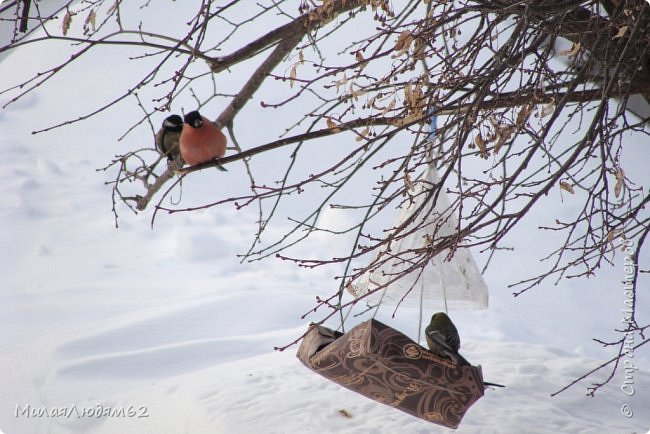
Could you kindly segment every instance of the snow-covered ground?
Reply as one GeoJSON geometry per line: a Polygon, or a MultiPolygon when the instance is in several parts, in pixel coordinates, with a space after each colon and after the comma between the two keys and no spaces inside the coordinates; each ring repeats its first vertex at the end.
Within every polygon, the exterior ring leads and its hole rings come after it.
{"type": "MultiPolygon", "coordinates": [[[[33,136],[31,130],[63,120],[65,111],[74,116],[91,104],[82,98],[86,93],[101,97],[106,87],[125,88],[128,75],[113,65],[111,87],[99,79],[71,81],[70,74],[0,112],[0,182],[3,186],[0,198],[0,390],[0,428],[4,434],[73,433],[425,433],[450,431],[364,398],[310,372],[295,357],[296,345],[281,353],[272,350],[299,337],[309,322],[299,317],[314,306],[316,295],[330,296],[337,284],[332,277],[336,270],[300,270],[276,259],[241,265],[235,255],[246,251],[255,230],[253,212],[225,207],[191,214],[161,215],[152,230],[149,211],[135,217],[122,208],[119,230],[114,228],[109,189],[103,184],[111,176],[95,170],[105,165],[114,154],[139,144],[114,144],[124,127],[124,119],[139,114],[131,105],[75,126],[33,136]]],[[[609,371],[603,371],[554,398],[549,395],[612,356],[590,338],[615,338],[624,307],[622,254],[595,279],[563,281],[555,287],[550,282],[515,299],[507,286],[539,269],[545,241],[533,224],[516,232],[510,241],[516,252],[502,253],[484,276],[490,289],[490,309],[476,312],[451,312],[461,334],[463,356],[482,366],[486,380],[508,385],[505,389],[489,390],[466,414],[458,433],[645,433],[650,427],[650,352],[644,347],[634,354],[633,397],[620,390],[625,381],[621,372],[592,398],[584,396],[591,382],[604,380],[609,371]],[[624,404],[633,412],[630,418],[621,414],[624,404]]],[[[235,166],[227,173],[196,174],[184,187],[183,201],[193,202],[216,190],[227,193],[229,182],[244,182],[235,166]]],[[[378,318],[415,338],[419,313],[402,308],[393,320],[386,308],[378,318]]],[[[17,52],[0,62],[0,75],[11,82],[36,58],[17,52]]],[[[643,172],[640,144],[631,144],[625,173],[650,186],[648,174],[643,172]]],[[[543,215],[566,212],[558,194],[546,201],[543,215]]],[[[647,277],[642,286],[640,318],[650,318],[647,277]]],[[[326,238],[304,248],[326,251],[333,247],[326,238]]],[[[84,68],[107,69],[105,61],[84,68]]],[[[134,140],[150,140],[144,132],[134,140]]],[[[486,258],[474,252],[479,265],[486,258]]]]}

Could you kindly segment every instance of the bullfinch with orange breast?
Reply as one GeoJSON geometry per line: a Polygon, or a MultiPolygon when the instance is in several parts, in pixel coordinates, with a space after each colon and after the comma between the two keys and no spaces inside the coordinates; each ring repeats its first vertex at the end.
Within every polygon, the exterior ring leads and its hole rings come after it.
{"type": "Polygon", "coordinates": [[[183,159],[188,165],[194,165],[223,157],[225,154],[227,141],[226,137],[214,123],[200,115],[199,111],[193,111],[186,114],[184,118],[185,124],[180,136],[180,152],[183,159]]]}
{"type": "Polygon", "coordinates": [[[180,135],[183,128],[183,119],[178,115],[171,115],[164,120],[161,129],[156,133],[155,140],[156,148],[162,155],[167,157],[168,164],[174,164],[178,168],[183,167],[183,162],[181,156],[179,144],[180,135]]]}

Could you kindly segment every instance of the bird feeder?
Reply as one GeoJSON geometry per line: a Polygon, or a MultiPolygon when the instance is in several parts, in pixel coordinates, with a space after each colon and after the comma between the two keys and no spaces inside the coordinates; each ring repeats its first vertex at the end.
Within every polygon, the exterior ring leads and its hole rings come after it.
{"type": "Polygon", "coordinates": [[[457,428],[469,407],[483,396],[485,387],[480,366],[472,366],[461,357],[455,358],[442,357],[424,348],[400,332],[374,319],[370,319],[358,325],[344,335],[323,326],[311,324],[298,350],[297,357],[309,368],[323,376],[347,388],[376,401],[393,407],[417,417],[450,428],[457,428]]]}

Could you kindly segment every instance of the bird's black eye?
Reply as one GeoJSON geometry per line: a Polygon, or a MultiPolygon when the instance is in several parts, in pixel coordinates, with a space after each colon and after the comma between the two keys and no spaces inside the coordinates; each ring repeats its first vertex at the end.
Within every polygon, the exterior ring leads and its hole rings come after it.
{"type": "Polygon", "coordinates": [[[194,121],[194,128],[199,128],[203,125],[203,121],[200,119],[198,119],[194,121]]]}

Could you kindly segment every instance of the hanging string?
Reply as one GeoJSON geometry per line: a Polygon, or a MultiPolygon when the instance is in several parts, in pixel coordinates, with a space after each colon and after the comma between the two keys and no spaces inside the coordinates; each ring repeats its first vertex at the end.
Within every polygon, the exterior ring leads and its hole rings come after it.
{"type": "MultiPolygon", "coordinates": [[[[427,178],[426,172],[435,168],[433,161],[433,142],[436,132],[436,117],[431,107],[429,110],[430,117],[429,124],[429,131],[426,139],[429,145],[428,156],[428,166],[424,174],[424,178],[427,178]]],[[[417,332],[417,342],[420,343],[422,330],[423,320],[424,298],[424,284],[421,280],[420,285],[420,295],[419,310],[417,332]]]]}
{"type": "Polygon", "coordinates": [[[374,319],[379,310],[380,307],[382,303],[387,290],[389,289],[387,288],[389,287],[385,286],[382,292],[382,294],[378,302],[374,313],[373,314],[372,318],[374,319]]]}
{"type": "MultiPolygon", "coordinates": [[[[382,303],[385,295],[388,288],[386,287],[382,290],[382,294],[376,306],[372,307],[373,306],[368,305],[369,310],[374,308],[374,312],[371,319],[375,318],[382,303]]],[[[340,325],[337,329],[344,332],[345,328],[344,329],[345,323],[352,312],[355,306],[353,303],[349,308],[345,314],[341,318],[340,325]]],[[[367,287],[364,289],[368,292],[368,287],[371,283],[369,279],[367,287]]]]}
{"type": "Polygon", "coordinates": [[[444,306],[444,311],[447,315],[448,314],[447,295],[446,290],[446,286],[444,282],[445,281],[441,279],[442,283],[443,294],[444,306]]]}
{"type": "Polygon", "coordinates": [[[340,324],[338,330],[344,333],[345,333],[345,322],[346,322],[348,317],[352,311],[353,307],[351,305],[345,314],[346,315],[342,315],[341,318],[340,324]]]}
{"type": "Polygon", "coordinates": [[[417,342],[420,343],[421,339],[421,335],[423,320],[423,315],[424,293],[424,285],[422,282],[420,285],[421,288],[420,293],[419,317],[417,331],[417,342]]]}
{"type": "MultiPolygon", "coordinates": [[[[428,164],[423,176],[426,180],[428,177],[427,172],[432,170],[435,171],[435,160],[434,143],[437,131],[437,119],[432,106],[429,112],[429,130],[426,137],[429,147],[427,151],[427,156],[428,164]]],[[[424,280],[420,280],[419,308],[417,332],[417,341],[420,342],[422,336],[424,312],[425,290],[424,280]]],[[[380,298],[375,306],[368,306],[368,308],[374,310],[372,314],[373,319],[376,317],[389,289],[387,286],[382,289],[380,298]]],[[[443,281],[443,301],[445,313],[448,313],[448,304],[446,286],[443,281]]],[[[341,318],[341,323],[339,327],[342,330],[353,309],[352,305],[345,314],[341,318]]],[[[367,282],[364,286],[367,292],[372,285],[370,275],[367,282]]]]}

